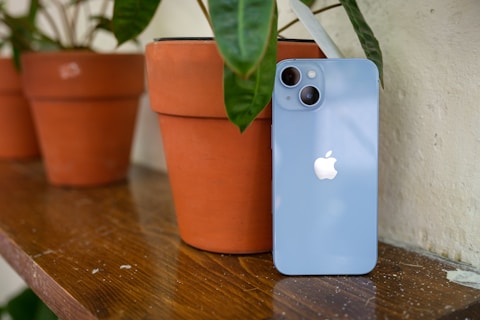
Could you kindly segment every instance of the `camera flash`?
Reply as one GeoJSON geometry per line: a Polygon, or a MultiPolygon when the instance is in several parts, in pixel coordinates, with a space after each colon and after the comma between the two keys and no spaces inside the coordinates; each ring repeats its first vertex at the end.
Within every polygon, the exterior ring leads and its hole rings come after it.
{"type": "Polygon", "coordinates": [[[316,72],[313,70],[309,70],[307,74],[307,77],[311,79],[315,78],[316,76],[316,72]]]}

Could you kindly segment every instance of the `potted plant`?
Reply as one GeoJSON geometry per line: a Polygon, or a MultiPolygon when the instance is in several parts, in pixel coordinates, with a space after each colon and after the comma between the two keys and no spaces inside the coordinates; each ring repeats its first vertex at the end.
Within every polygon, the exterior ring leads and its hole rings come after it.
{"type": "MultiPolygon", "coordinates": [[[[151,107],[158,113],[180,234],[185,242],[195,247],[215,252],[234,253],[268,252],[272,245],[271,222],[271,189],[270,110],[268,106],[272,92],[276,61],[287,58],[325,57],[315,43],[296,41],[288,42],[278,41],[276,4],[274,0],[256,0],[244,1],[208,0],[208,9],[202,1],[198,0],[199,6],[212,26],[215,39],[164,39],[147,44],[146,57],[149,93],[151,107]]],[[[122,43],[141,32],[150,21],[160,1],[143,2],[144,8],[137,1],[117,0],[114,8],[113,25],[118,42],[122,43]]],[[[341,1],[351,20],[369,57],[375,59],[381,70],[381,53],[376,40],[354,1],[341,1]]],[[[314,1],[303,1],[310,4],[314,1]]]]}
{"type": "Polygon", "coordinates": [[[29,35],[28,30],[22,26],[34,23],[37,8],[33,2],[31,4],[26,14],[22,16],[13,16],[7,10],[3,0],[0,4],[0,27],[4,27],[0,32],[0,50],[6,48],[12,52],[11,57],[4,56],[0,58],[0,159],[25,159],[34,157],[38,157],[40,153],[29,104],[22,92],[21,80],[19,69],[18,53],[26,48],[22,39],[28,39],[29,35]]]}
{"type": "Polygon", "coordinates": [[[49,182],[54,185],[65,186],[89,186],[109,183],[124,179],[130,163],[130,153],[139,98],[144,89],[144,55],[139,53],[112,53],[98,52],[93,49],[93,41],[98,32],[111,32],[111,22],[106,16],[110,0],[103,0],[98,12],[90,12],[95,1],[79,0],[74,1],[44,0],[39,2],[38,16],[43,18],[51,32],[47,32],[37,25],[29,26],[34,38],[30,45],[30,51],[21,55],[24,91],[31,104],[49,182]],[[78,19],[87,16],[87,32],[82,38],[77,31],[78,19]]]}

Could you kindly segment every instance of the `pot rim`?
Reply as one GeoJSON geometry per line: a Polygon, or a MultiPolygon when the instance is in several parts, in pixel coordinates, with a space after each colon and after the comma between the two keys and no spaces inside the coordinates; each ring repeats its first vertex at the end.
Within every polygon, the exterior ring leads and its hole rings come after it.
{"type": "Polygon", "coordinates": [[[113,57],[117,57],[124,56],[122,57],[131,56],[144,56],[144,52],[101,52],[86,50],[59,50],[57,51],[34,51],[26,52],[22,54],[22,60],[24,56],[25,57],[40,56],[77,56],[92,56],[113,57]]]}
{"type": "Polygon", "coordinates": [[[86,98],[125,97],[137,97],[145,91],[144,67],[145,62],[143,53],[130,54],[108,53],[99,53],[88,51],[51,51],[25,54],[21,56],[22,66],[22,80],[24,93],[30,99],[43,99],[47,98],[58,99],[86,98]]]}
{"type": "MultiPolygon", "coordinates": [[[[221,90],[223,86],[223,63],[212,38],[159,38],[154,42],[149,43],[146,47],[146,59],[150,104],[153,111],[163,115],[177,116],[193,118],[203,118],[228,119],[225,109],[223,94],[221,90]],[[190,88],[188,95],[178,95],[177,90],[172,88],[190,88]],[[197,97],[208,95],[208,101],[201,104],[197,97]],[[200,75],[209,74],[208,80],[200,75]]],[[[300,58],[313,57],[321,57],[320,50],[314,41],[306,39],[296,39],[292,41],[287,39],[278,42],[279,48],[278,60],[294,57],[300,58]]],[[[255,119],[271,119],[271,114],[270,102],[255,119]]]]}
{"type": "MultiPolygon", "coordinates": [[[[153,39],[154,43],[166,41],[196,41],[194,40],[203,41],[210,41],[214,42],[214,37],[158,37],[153,39]]],[[[278,38],[277,41],[280,42],[290,42],[309,43],[313,43],[314,41],[313,39],[309,39],[287,38],[278,38]]]]}

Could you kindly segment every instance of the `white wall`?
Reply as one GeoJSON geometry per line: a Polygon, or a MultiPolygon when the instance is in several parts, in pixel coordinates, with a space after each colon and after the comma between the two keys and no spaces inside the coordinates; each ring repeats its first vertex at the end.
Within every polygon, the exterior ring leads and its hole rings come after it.
{"type": "Polygon", "coordinates": [[[5,261],[1,256],[0,259],[0,305],[2,305],[8,301],[12,296],[21,291],[26,285],[22,279],[21,279],[5,261]]]}
{"type": "Polygon", "coordinates": [[[382,6],[372,6],[372,15],[382,15],[382,20],[375,20],[381,42],[385,43],[386,67],[386,88],[382,96],[381,138],[381,169],[380,228],[382,237],[392,242],[398,241],[424,248],[451,259],[464,261],[480,268],[480,116],[480,18],[480,2],[473,0],[447,1],[408,1],[401,4],[395,1],[382,2],[382,6]]]}
{"type": "MultiPolygon", "coordinates": [[[[199,7],[197,6],[196,1],[186,0],[163,0],[151,24],[140,37],[143,44],[147,44],[153,41],[154,38],[163,37],[199,37],[212,36],[211,30],[199,7]]],[[[164,171],[166,170],[166,165],[163,153],[162,144],[156,116],[150,109],[148,97],[142,102],[132,156],[134,162],[144,164],[153,168],[164,171]]],[[[182,94],[181,87],[178,94],[182,94]]]]}

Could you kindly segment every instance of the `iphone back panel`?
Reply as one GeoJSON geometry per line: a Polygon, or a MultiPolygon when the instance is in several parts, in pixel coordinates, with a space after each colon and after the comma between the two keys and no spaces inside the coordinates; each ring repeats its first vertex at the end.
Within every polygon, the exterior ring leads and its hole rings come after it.
{"type": "Polygon", "coordinates": [[[368,59],[293,59],[281,61],[277,65],[276,78],[272,102],[273,214],[273,255],[275,267],[282,273],[289,275],[341,275],[366,274],[375,267],[377,259],[378,144],[379,116],[379,83],[378,68],[368,59]]]}

